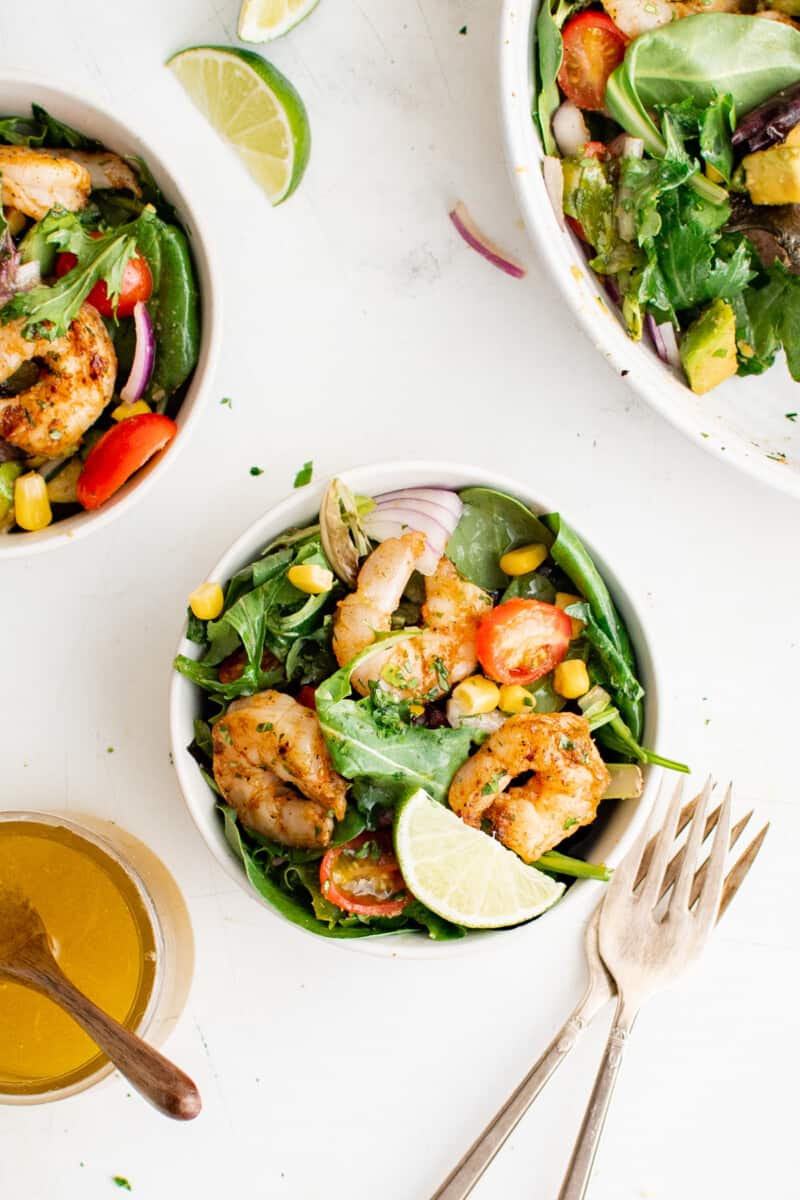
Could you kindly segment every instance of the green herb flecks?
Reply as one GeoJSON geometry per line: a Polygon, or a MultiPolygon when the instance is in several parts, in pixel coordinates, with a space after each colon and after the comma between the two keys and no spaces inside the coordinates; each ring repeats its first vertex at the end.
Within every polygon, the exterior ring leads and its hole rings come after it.
{"type": "Polygon", "coordinates": [[[308,459],[304,464],[297,472],[294,479],[293,488],[299,488],[307,485],[312,481],[313,473],[313,461],[308,459]]]}
{"type": "Polygon", "coordinates": [[[264,474],[264,469],[260,467],[256,466],[251,466],[249,470],[250,475],[256,477],[264,474]]]}

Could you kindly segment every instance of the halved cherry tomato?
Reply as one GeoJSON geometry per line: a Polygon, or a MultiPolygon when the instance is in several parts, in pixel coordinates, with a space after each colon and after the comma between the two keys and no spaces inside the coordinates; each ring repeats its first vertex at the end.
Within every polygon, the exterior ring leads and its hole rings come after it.
{"type": "Polygon", "coordinates": [[[579,239],[588,245],[588,239],[581,223],[577,219],[565,214],[565,221],[579,239]]]}
{"type": "MultiPolygon", "coordinates": [[[[96,282],[86,298],[103,316],[110,317],[114,315],[121,317],[130,317],[137,301],[147,302],[152,295],[153,285],[152,275],[147,260],[135,253],[129,260],[124,269],[120,293],[117,300],[116,311],[109,297],[106,282],[102,280],[96,282]]],[[[56,257],[56,274],[59,278],[68,273],[77,263],[76,255],[65,250],[56,257]]],[[[93,233],[91,237],[100,237],[101,233],[93,233]]]]}
{"type": "Polygon", "coordinates": [[[583,157],[588,158],[594,158],[602,161],[606,157],[607,149],[604,143],[600,141],[590,141],[584,145],[581,152],[583,157]]]}
{"type": "Polygon", "coordinates": [[[582,109],[598,111],[604,108],[606,85],[609,77],[622,60],[629,40],[605,12],[584,11],[571,18],[563,29],[563,57],[557,80],[568,99],[582,109]]]}
{"type": "Polygon", "coordinates": [[[121,486],[155,454],[168,444],[177,434],[177,424],[165,415],[156,413],[146,413],[121,421],[102,435],[90,451],[77,482],[77,498],[85,509],[96,509],[112,496],[121,486]]]}
{"type": "Polygon", "coordinates": [[[316,711],[316,704],[315,697],[316,689],[310,685],[304,685],[299,690],[296,696],[297,702],[313,711],[316,711]]]}
{"type": "Polygon", "coordinates": [[[502,603],[482,618],[477,630],[476,645],[478,659],[489,677],[503,684],[527,684],[550,672],[565,657],[571,637],[571,621],[564,611],[550,604],[531,599],[515,598],[502,603]]]}
{"type": "Polygon", "coordinates": [[[324,897],[343,910],[365,916],[393,917],[399,915],[413,898],[406,886],[391,845],[389,834],[365,832],[344,845],[328,850],[320,862],[320,885],[324,897]]]}

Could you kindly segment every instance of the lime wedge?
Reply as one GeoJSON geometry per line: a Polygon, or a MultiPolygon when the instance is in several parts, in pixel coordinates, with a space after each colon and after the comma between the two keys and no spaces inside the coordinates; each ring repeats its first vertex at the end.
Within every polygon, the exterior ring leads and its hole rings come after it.
{"type": "Polygon", "coordinates": [[[512,852],[484,833],[468,826],[452,811],[419,788],[398,805],[394,829],[395,852],[406,883],[413,895],[433,911],[451,922],[475,929],[514,926],[537,916],[553,905],[564,891],[564,885],[534,867],[526,865],[512,852]]]}
{"type": "Polygon", "coordinates": [[[238,31],[239,37],[244,41],[255,43],[270,41],[282,36],[304,19],[316,6],[319,0],[243,0],[239,14],[238,31]]]}
{"type": "Polygon", "coordinates": [[[275,206],[286,199],[298,185],[308,160],[310,148],[310,127],[303,102],[291,83],[272,65],[252,51],[218,46],[201,46],[183,50],[166,63],[197,107],[221,135],[234,149],[275,206]]]}

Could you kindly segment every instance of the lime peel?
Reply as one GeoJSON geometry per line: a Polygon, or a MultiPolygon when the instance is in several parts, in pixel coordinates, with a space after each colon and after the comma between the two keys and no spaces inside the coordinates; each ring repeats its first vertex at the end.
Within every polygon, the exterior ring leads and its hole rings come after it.
{"type": "Polygon", "coordinates": [[[261,43],[274,40],[286,34],[308,16],[317,4],[319,0],[243,0],[240,11],[238,25],[238,35],[244,42],[261,43]]]}

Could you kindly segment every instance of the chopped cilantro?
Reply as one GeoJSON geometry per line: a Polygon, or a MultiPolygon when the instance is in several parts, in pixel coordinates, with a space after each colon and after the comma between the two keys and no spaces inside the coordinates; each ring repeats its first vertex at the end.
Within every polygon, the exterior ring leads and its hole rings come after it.
{"type": "Polygon", "coordinates": [[[577,818],[573,817],[568,817],[565,821],[563,825],[563,830],[566,831],[578,824],[577,818]]]}
{"type": "Polygon", "coordinates": [[[464,36],[467,35],[467,25],[463,25],[459,30],[459,34],[464,36]]]}
{"type": "Polygon", "coordinates": [[[113,746],[109,746],[108,748],[107,746],[107,753],[111,754],[112,753],[114,752],[114,748],[113,746]]]}
{"type": "Polygon", "coordinates": [[[232,409],[232,399],[229,397],[223,397],[219,402],[221,406],[226,406],[232,409]]]}
{"type": "Polygon", "coordinates": [[[570,751],[575,748],[575,744],[573,740],[563,735],[559,738],[559,747],[563,750],[570,751]]]}
{"type": "Polygon", "coordinates": [[[795,422],[798,415],[798,412],[790,412],[785,414],[786,419],[791,420],[789,421],[795,422]]]}
{"type": "Polygon", "coordinates": [[[221,724],[216,727],[218,728],[220,737],[225,744],[229,746],[232,745],[232,738],[229,730],[227,726],[221,724]]]}
{"type": "Polygon", "coordinates": [[[132,1190],[132,1186],[128,1180],[128,1179],[120,1175],[116,1175],[112,1177],[112,1182],[119,1188],[131,1192],[132,1190]]]}
{"type": "Polygon", "coordinates": [[[257,466],[250,466],[249,472],[251,476],[259,476],[264,473],[264,469],[257,466]]]}
{"type": "Polygon", "coordinates": [[[274,727],[272,723],[268,722],[264,722],[256,724],[256,731],[260,733],[273,731],[274,727]]]}
{"type": "Polygon", "coordinates": [[[437,656],[433,660],[433,668],[437,678],[438,684],[443,692],[448,692],[450,685],[449,673],[441,658],[437,656]]]}
{"type": "Polygon", "coordinates": [[[313,461],[309,460],[304,463],[302,468],[296,473],[293,486],[297,488],[305,486],[311,482],[313,474],[313,461]]]}
{"type": "Polygon", "coordinates": [[[481,795],[491,795],[498,794],[500,790],[500,783],[505,777],[505,772],[501,771],[492,776],[482,789],[481,795]]]}

